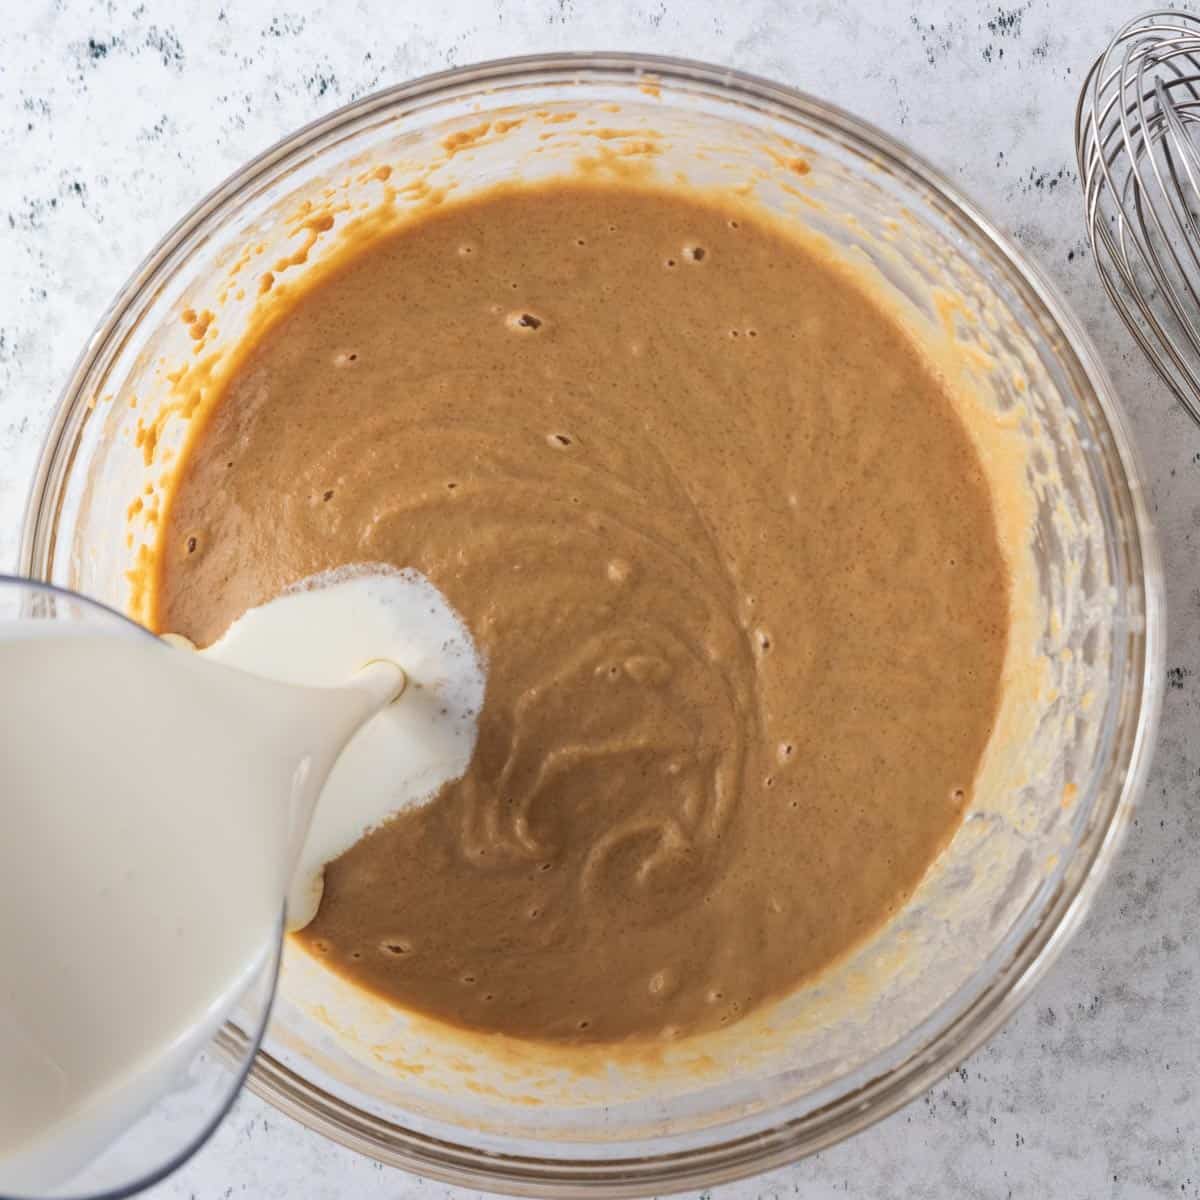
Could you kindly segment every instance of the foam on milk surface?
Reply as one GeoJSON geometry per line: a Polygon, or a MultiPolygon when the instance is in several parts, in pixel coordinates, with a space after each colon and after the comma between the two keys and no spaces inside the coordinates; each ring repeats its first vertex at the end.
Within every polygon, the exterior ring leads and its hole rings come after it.
{"type": "Polygon", "coordinates": [[[414,569],[399,570],[383,564],[365,564],[316,575],[241,616],[217,642],[200,653],[206,658],[288,683],[323,686],[345,683],[348,674],[374,658],[401,664],[408,680],[403,695],[364,724],[342,753],[324,787],[300,854],[288,897],[288,927],[300,929],[315,917],[322,895],[324,866],[354,845],[369,830],[407,806],[431,799],[443,785],[464,775],[472,757],[485,687],[484,670],[468,630],[434,585],[414,569]]]}

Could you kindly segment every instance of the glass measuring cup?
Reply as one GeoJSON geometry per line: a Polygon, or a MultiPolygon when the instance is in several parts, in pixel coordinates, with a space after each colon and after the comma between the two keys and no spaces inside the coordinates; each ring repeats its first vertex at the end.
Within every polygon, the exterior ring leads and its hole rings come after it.
{"type": "MultiPolygon", "coordinates": [[[[258,1049],[270,1012],[282,951],[283,905],[275,935],[220,1029],[188,1047],[189,1053],[175,1067],[167,1090],[140,1111],[129,1114],[131,1123],[97,1132],[91,1160],[63,1165],[63,1178],[42,1190],[6,1191],[0,1159],[0,1200],[43,1200],[50,1197],[73,1200],[112,1200],[142,1191],[177,1168],[204,1144],[233,1104],[258,1049]]],[[[148,632],[109,608],[68,591],[23,579],[0,575],[0,638],[6,631],[36,623],[46,633],[45,623],[56,623],[120,639],[156,641],[148,632]]],[[[80,997],[80,1021],[87,1021],[87,997],[80,997]]],[[[0,1080],[0,1086],[22,1086],[19,1080],[0,1080]]]]}

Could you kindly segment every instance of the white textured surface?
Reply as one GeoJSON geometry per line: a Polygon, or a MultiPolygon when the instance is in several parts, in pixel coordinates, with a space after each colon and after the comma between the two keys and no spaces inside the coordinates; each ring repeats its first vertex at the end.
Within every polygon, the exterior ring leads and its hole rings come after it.
{"type": "MultiPolygon", "coordinates": [[[[1109,0],[1034,0],[1001,9],[992,3],[916,0],[737,0],[441,0],[435,5],[362,0],[282,7],[260,0],[229,0],[225,8],[182,0],[5,0],[0,42],[0,569],[11,567],[28,480],[55,398],[74,357],[111,296],[154,242],[194,201],[243,161],[298,125],[380,86],[472,60],[552,49],[618,48],[688,55],[754,71],[825,96],[876,122],[932,159],[1004,224],[1057,281],[1093,335],[1126,400],[1147,465],[1169,577],[1171,671],[1156,766],[1139,817],[1094,913],[1047,980],[1004,1032],[924,1097],[866,1134],[802,1164],[710,1193],[715,1200],[848,1196],[901,1198],[1186,1197],[1200,1194],[1200,949],[1193,922],[1200,919],[1200,741],[1195,737],[1200,685],[1200,434],[1167,398],[1106,305],[1084,246],[1070,136],[1075,92],[1088,62],[1132,7],[1109,0]]],[[[222,1200],[236,1196],[415,1200],[468,1195],[382,1168],[314,1136],[247,1096],[198,1157],[153,1193],[158,1200],[222,1200]]]]}

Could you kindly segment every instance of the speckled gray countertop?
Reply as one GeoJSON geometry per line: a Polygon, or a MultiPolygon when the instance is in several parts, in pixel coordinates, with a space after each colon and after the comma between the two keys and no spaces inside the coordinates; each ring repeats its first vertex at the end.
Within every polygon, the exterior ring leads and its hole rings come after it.
{"type": "MultiPolygon", "coordinates": [[[[737,0],[440,0],[436,5],[368,0],[279,5],[264,1],[4,0],[0,41],[0,571],[12,566],[29,477],[56,397],[75,356],[109,299],[159,236],[204,192],[283,133],[375,88],[472,60],[554,49],[637,49],[691,56],[743,68],[822,95],[881,125],[938,164],[1008,229],[1058,283],[1093,335],[1132,416],[1162,537],[1170,608],[1169,675],[1161,736],[1150,784],[1117,866],[1088,922],[1028,1004],[999,1036],[920,1100],[854,1140],[796,1166],[711,1192],[712,1200],[765,1200],[769,1197],[1157,1197],[1200,1196],[1200,915],[1200,741],[1195,737],[1200,679],[1200,435],[1148,371],[1099,290],[1083,237],[1071,136],[1073,106],[1081,74],[1115,27],[1137,10],[1111,0],[1030,0],[1014,6],[956,0],[737,0]]],[[[234,1196],[411,1200],[467,1196],[360,1159],[246,1096],[203,1152],[153,1193],[158,1200],[225,1200],[234,1196]]]]}

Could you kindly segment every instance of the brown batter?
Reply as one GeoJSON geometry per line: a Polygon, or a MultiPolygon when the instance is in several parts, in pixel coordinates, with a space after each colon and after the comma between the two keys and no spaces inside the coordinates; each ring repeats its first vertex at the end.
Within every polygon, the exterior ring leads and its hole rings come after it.
{"type": "Polygon", "coordinates": [[[340,973],[402,1006],[466,1027],[559,1042],[671,1037],[715,1028],[796,987],[864,938],[901,905],[958,826],[997,707],[1008,620],[1008,582],[982,469],[943,384],[893,320],[837,265],[753,218],[681,194],[586,182],[498,192],[442,209],[373,246],[304,298],[245,360],[183,464],[163,534],[158,623],[207,645],[240,614],[302,577],[346,563],[381,561],[420,569],[460,612],[488,663],[487,695],[471,769],[424,808],[398,816],[329,866],[320,916],[300,937],[340,973]]]}

